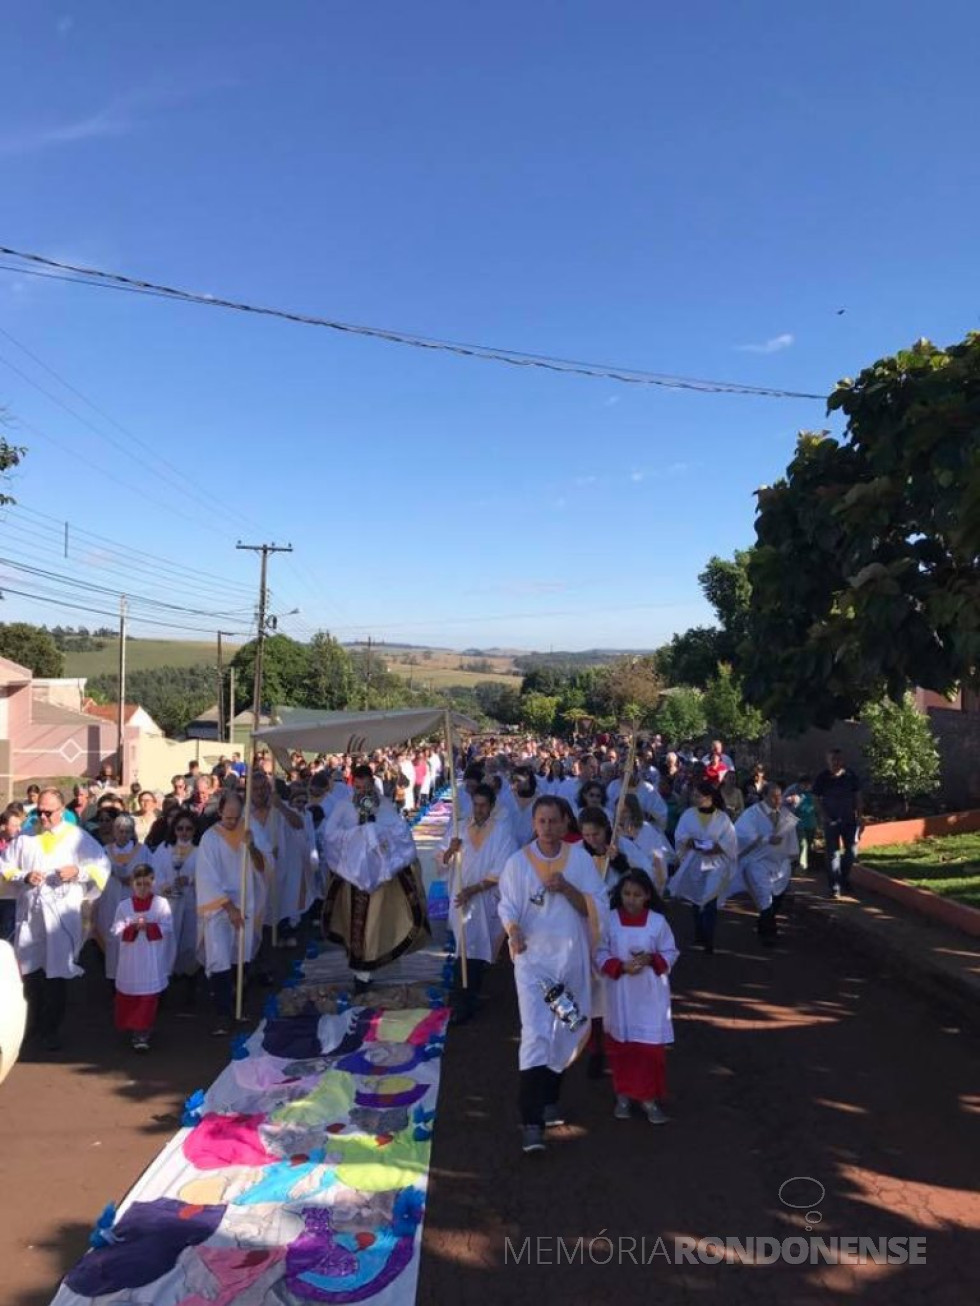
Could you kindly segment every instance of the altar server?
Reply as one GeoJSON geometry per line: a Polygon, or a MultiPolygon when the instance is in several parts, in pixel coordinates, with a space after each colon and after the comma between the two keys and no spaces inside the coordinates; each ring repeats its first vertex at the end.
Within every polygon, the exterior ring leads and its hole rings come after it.
{"type": "Polygon", "coordinates": [[[695,788],[695,805],[683,811],[675,833],[675,845],[680,861],[678,869],[667,885],[667,892],[673,897],[689,901],[693,907],[696,943],[707,953],[713,953],[718,904],[725,898],[737,868],[738,842],[733,825],[725,812],[719,809],[717,790],[709,781],[700,780],[695,788]]]}
{"type": "Polygon", "coordinates": [[[132,894],[123,898],[117,909],[111,929],[111,935],[119,941],[119,952],[116,979],[115,1028],[130,1033],[133,1050],[144,1052],[149,1050],[150,1040],[155,1024],[160,993],[167,987],[171,954],[172,920],[170,906],[166,899],[154,893],[154,873],[151,865],[141,864],[133,868],[131,879],[132,894]]]}
{"type": "Polygon", "coordinates": [[[744,888],[752,898],[759,914],[757,928],[761,940],[767,947],[775,943],[777,935],[777,912],[790,882],[793,861],[799,854],[797,819],[783,804],[782,788],[778,783],[766,783],[759,802],[747,808],[735,824],[739,853],[738,874],[730,892],[735,893],[744,888]]]}

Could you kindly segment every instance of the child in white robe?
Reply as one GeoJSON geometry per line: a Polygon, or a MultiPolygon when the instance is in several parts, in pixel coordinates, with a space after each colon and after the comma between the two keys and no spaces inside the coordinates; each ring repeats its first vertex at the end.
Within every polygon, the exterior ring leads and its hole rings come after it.
{"type": "Polygon", "coordinates": [[[666,1094],[665,1046],[673,1041],[668,975],[679,953],[671,930],[662,913],[662,907],[651,878],[642,870],[631,868],[624,873],[613,890],[610,914],[596,954],[596,963],[603,977],[604,997],[605,1050],[611,1067],[616,1101],[614,1114],[617,1119],[630,1118],[632,1101],[640,1102],[651,1124],[662,1124],[668,1121],[661,1104],[666,1094]]]}
{"type": "Polygon", "coordinates": [[[130,1032],[133,1049],[147,1052],[156,1019],[159,995],[167,986],[171,953],[172,917],[167,899],[153,894],[154,874],[151,865],[141,864],[133,868],[131,875],[132,896],[124,898],[118,905],[110,932],[119,943],[116,976],[115,1022],[118,1030],[130,1032]]]}

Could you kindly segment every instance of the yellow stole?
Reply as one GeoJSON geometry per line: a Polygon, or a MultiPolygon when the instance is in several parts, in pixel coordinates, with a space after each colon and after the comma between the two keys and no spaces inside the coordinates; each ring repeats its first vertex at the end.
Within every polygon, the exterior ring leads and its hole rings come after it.
{"type": "Polygon", "coordinates": [[[532,842],[524,848],[525,854],[535,872],[543,884],[550,882],[555,876],[564,872],[569,857],[570,845],[564,843],[558,856],[553,859],[546,859],[536,852],[536,843],[532,842]]]}
{"type": "Polygon", "coordinates": [[[45,831],[35,836],[43,854],[47,856],[54,852],[58,845],[71,827],[69,822],[63,820],[55,830],[45,831]]]}

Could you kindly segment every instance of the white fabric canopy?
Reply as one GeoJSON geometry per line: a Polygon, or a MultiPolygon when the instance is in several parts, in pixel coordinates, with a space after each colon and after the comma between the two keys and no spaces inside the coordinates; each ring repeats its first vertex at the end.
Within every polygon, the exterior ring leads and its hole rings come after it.
{"type": "MultiPolygon", "coordinates": [[[[420,736],[443,734],[446,712],[441,707],[382,711],[320,713],[317,722],[306,724],[299,722],[261,729],[253,734],[254,744],[266,746],[278,754],[291,750],[325,753],[368,753],[375,749],[403,743],[420,736]]],[[[480,729],[475,721],[457,712],[450,712],[453,729],[474,732],[480,729]]]]}

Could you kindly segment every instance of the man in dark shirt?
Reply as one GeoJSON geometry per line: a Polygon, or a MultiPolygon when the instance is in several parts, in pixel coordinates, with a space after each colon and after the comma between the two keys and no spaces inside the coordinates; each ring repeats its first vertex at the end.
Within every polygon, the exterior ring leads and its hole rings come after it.
{"type": "Polygon", "coordinates": [[[859,778],[853,771],[845,766],[841,750],[833,750],[827,754],[828,768],[817,775],[812,788],[813,795],[817,802],[825,837],[830,897],[838,899],[844,894],[850,894],[850,871],[855,859],[859,832],[864,827],[863,800],[859,778]]]}

